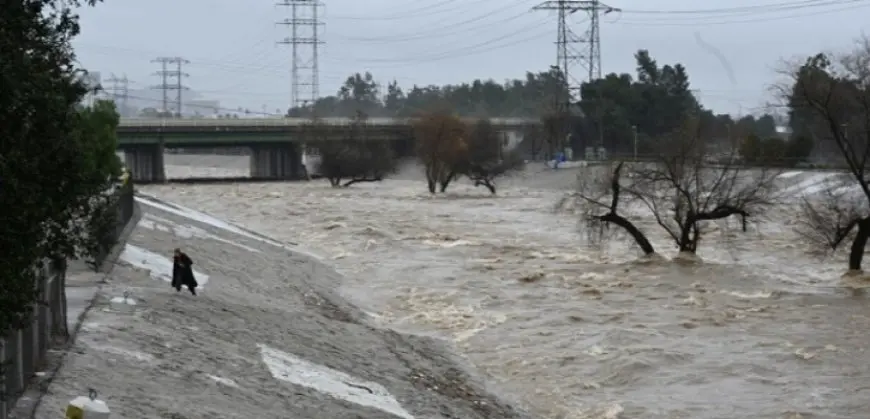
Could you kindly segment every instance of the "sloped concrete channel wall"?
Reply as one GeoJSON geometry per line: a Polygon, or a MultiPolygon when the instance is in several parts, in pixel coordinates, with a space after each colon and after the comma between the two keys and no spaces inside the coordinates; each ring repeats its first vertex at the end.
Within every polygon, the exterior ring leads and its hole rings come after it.
{"type": "MultiPolygon", "coordinates": [[[[41,303],[35,307],[31,323],[26,328],[8,333],[0,341],[0,419],[8,419],[17,401],[27,389],[33,378],[44,366],[48,349],[66,344],[64,339],[56,340],[54,334],[61,323],[69,324],[66,311],[67,305],[64,290],[66,272],[66,261],[54,262],[46,258],[37,269],[41,271],[39,288],[42,292],[41,303]]],[[[102,244],[100,251],[94,258],[96,269],[100,270],[110,254],[111,250],[123,235],[133,217],[135,204],[132,182],[126,182],[116,193],[116,215],[115,228],[101,240],[102,244]]]]}

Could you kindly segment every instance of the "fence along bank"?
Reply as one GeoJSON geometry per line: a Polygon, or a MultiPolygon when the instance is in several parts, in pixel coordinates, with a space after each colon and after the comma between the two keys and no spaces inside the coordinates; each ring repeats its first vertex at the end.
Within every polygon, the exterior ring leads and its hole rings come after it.
{"type": "MultiPolygon", "coordinates": [[[[36,375],[44,366],[48,350],[54,348],[63,348],[71,338],[68,327],[66,294],[65,289],[67,266],[66,260],[51,260],[47,258],[38,263],[39,279],[35,286],[40,296],[36,304],[30,321],[20,328],[9,331],[0,338],[0,419],[8,419],[10,413],[18,400],[36,375]]],[[[92,232],[99,237],[98,248],[91,251],[90,262],[95,271],[100,271],[111,250],[118,240],[134,212],[134,194],[133,185],[128,176],[124,176],[118,188],[113,191],[107,210],[113,213],[110,225],[92,232]]]]}

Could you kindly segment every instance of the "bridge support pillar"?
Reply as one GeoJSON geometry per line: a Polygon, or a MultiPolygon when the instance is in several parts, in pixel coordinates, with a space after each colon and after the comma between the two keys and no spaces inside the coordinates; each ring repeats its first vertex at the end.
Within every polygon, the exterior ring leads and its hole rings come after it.
{"type": "Polygon", "coordinates": [[[250,171],[252,178],[259,179],[294,180],[299,180],[306,179],[306,175],[303,169],[302,158],[302,145],[295,143],[278,143],[272,144],[255,145],[251,147],[250,171]]]}
{"type": "Polygon", "coordinates": [[[124,150],[125,164],[131,175],[133,182],[145,182],[150,183],[166,181],[164,162],[164,152],[163,145],[159,145],[141,146],[124,150]]]}

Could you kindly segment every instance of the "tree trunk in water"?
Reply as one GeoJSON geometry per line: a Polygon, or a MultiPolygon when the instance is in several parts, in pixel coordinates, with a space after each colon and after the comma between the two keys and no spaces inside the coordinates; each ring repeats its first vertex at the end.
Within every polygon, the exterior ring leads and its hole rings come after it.
{"type": "Polygon", "coordinates": [[[441,181],[440,184],[440,192],[442,193],[446,192],[446,190],[449,185],[450,181],[441,181]]]}
{"type": "Polygon", "coordinates": [[[496,190],[495,185],[488,181],[484,181],[480,183],[485,186],[493,195],[496,194],[496,190]]]}
{"type": "Polygon", "coordinates": [[[598,218],[602,221],[614,224],[622,228],[628,232],[646,255],[649,255],[655,253],[654,247],[642,231],[639,230],[635,225],[625,218],[615,213],[610,213],[598,218]]]}
{"type": "Polygon", "coordinates": [[[852,244],[849,257],[849,270],[861,270],[862,263],[865,247],[870,236],[870,218],[865,218],[858,223],[858,229],[852,244]]]}
{"type": "Polygon", "coordinates": [[[685,252],[694,253],[695,249],[691,239],[692,223],[688,222],[681,226],[680,239],[678,245],[680,252],[685,252]]]}
{"type": "Polygon", "coordinates": [[[440,193],[444,193],[449,185],[455,177],[455,173],[450,173],[446,178],[440,181],[440,193]]]}
{"type": "Polygon", "coordinates": [[[348,187],[356,183],[371,182],[377,182],[382,181],[382,178],[357,178],[349,181],[340,186],[344,187],[348,187]]]}
{"type": "Polygon", "coordinates": [[[428,162],[425,166],[425,175],[426,175],[429,192],[432,194],[436,194],[437,180],[438,176],[437,175],[437,171],[434,164],[428,162]]]}

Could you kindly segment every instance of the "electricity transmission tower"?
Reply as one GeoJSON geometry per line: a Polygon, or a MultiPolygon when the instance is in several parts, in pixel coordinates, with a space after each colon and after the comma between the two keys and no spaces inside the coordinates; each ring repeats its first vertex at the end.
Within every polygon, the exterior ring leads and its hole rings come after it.
{"type": "Polygon", "coordinates": [[[571,0],[550,0],[542,3],[534,7],[533,10],[554,10],[558,12],[557,39],[557,66],[562,72],[571,93],[579,93],[580,83],[572,74],[574,65],[579,63],[585,66],[588,72],[586,82],[601,78],[600,17],[605,14],[621,11],[596,0],[585,1],[571,0]],[[587,12],[589,19],[589,27],[582,37],[573,32],[569,27],[568,16],[579,11],[587,12]],[[576,44],[587,44],[585,51],[575,48],[576,44]]]}
{"type": "Polygon", "coordinates": [[[110,87],[107,89],[116,105],[120,114],[124,116],[128,109],[129,89],[129,84],[132,83],[125,74],[123,77],[119,78],[113,74],[110,78],[105,81],[111,83],[110,87]]]}
{"type": "MultiPolygon", "coordinates": [[[[535,6],[532,10],[554,10],[558,12],[557,39],[557,66],[560,70],[567,86],[567,93],[556,99],[556,111],[562,121],[564,140],[561,138],[557,140],[559,150],[565,146],[571,133],[570,122],[571,104],[575,101],[580,99],[580,89],[581,83],[573,76],[572,65],[579,63],[587,68],[587,83],[602,78],[601,61],[600,30],[600,17],[608,13],[620,11],[597,0],[550,0],[535,6]],[[586,12],[589,18],[589,26],[585,33],[582,37],[574,33],[569,27],[568,17],[579,11],[586,12]],[[585,51],[574,48],[578,44],[587,44],[585,51]]],[[[604,135],[601,106],[597,106],[598,136],[598,146],[603,148],[604,140],[604,135]]],[[[598,104],[602,103],[599,90],[598,104]]]]}
{"type": "Polygon", "coordinates": [[[158,57],[150,62],[161,64],[161,70],[153,73],[161,78],[161,84],[151,87],[162,91],[162,112],[169,112],[172,108],[176,116],[181,117],[183,102],[182,92],[189,89],[183,83],[183,78],[190,75],[182,71],[183,65],[189,64],[189,61],[179,57],[158,57]],[[175,105],[170,109],[169,91],[176,91],[175,105]],[[176,65],[174,69],[169,69],[172,64],[176,65]]]}
{"type": "Polygon", "coordinates": [[[291,46],[291,107],[302,108],[308,103],[313,107],[319,96],[319,65],[318,60],[319,46],[325,43],[319,39],[319,28],[325,24],[319,18],[319,8],[324,4],[317,0],[284,0],[276,4],[290,9],[290,17],[276,23],[287,26],[292,30],[290,35],[277,43],[291,46]]]}

